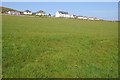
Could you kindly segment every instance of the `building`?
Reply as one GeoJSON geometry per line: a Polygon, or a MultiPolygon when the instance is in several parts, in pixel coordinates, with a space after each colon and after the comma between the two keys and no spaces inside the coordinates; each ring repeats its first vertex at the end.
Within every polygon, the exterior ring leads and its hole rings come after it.
{"type": "Polygon", "coordinates": [[[83,20],[88,20],[88,18],[89,17],[85,16],[84,15],[83,20]]]}
{"type": "Polygon", "coordinates": [[[77,16],[77,19],[83,19],[85,17],[81,16],[77,16]]]}
{"type": "Polygon", "coordinates": [[[20,15],[20,12],[16,11],[8,11],[8,14],[11,15],[20,15]]]}
{"type": "Polygon", "coordinates": [[[70,14],[67,12],[61,11],[57,11],[55,15],[55,17],[59,17],[68,18],[75,18],[75,16],[70,14]]]}
{"type": "Polygon", "coordinates": [[[36,15],[43,16],[45,16],[46,15],[44,11],[40,10],[41,11],[36,12],[36,15]]]}
{"type": "Polygon", "coordinates": [[[100,20],[102,19],[96,18],[94,19],[96,20],[100,20]]]}
{"type": "Polygon", "coordinates": [[[88,20],[95,20],[97,18],[93,17],[89,17],[88,20]]]}
{"type": "Polygon", "coordinates": [[[26,10],[22,13],[25,15],[32,15],[32,12],[28,10],[26,10]]]}
{"type": "Polygon", "coordinates": [[[58,11],[57,10],[55,17],[69,17],[68,12],[58,11]]]}

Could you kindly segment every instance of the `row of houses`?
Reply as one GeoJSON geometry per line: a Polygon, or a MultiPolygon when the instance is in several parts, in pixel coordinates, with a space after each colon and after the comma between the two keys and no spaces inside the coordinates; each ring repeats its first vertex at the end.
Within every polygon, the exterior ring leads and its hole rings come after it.
{"type": "Polygon", "coordinates": [[[57,11],[55,17],[59,17],[68,18],[75,18],[85,20],[101,20],[101,19],[94,17],[81,16],[74,15],[67,13],[69,12],[57,11]]]}
{"type": "MultiPolygon", "coordinates": [[[[94,17],[80,16],[75,15],[71,14],[70,14],[67,12],[61,11],[57,11],[55,15],[55,17],[64,18],[73,18],[87,20],[101,20],[101,19],[94,17]]],[[[46,16],[47,14],[42,10],[38,11],[39,12],[32,13],[32,11],[28,10],[26,10],[22,12],[16,11],[8,11],[8,14],[11,15],[32,15],[32,14],[40,16],[46,16]]],[[[49,16],[51,16],[51,14],[47,15],[49,16]]]]}
{"type": "MultiPolygon", "coordinates": [[[[7,13],[10,15],[32,15],[33,14],[32,11],[28,10],[26,10],[22,12],[16,11],[8,11],[7,13]]],[[[40,10],[40,11],[33,13],[36,15],[43,15],[41,16],[46,15],[44,11],[40,10]]]]}
{"type": "Polygon", "coordinates": [[[77,16],[78,19],[87,20],[103,20],[96,17],[93,17],[81,16],[77,16]]]}

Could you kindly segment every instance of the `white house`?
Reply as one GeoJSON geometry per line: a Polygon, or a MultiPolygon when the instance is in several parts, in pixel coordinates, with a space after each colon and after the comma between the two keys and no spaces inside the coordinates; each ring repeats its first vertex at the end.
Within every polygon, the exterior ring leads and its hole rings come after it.
{"type": "Polygon", "coordinates": [[[74,15],[69,14],[68,12],[58,11],[57,11],[55,15],[55,17],[59,17],[70,18],[74,18],[74,15]]]}
{"type": "Polygon", "coordinates": [[[75,18],[77,16],[75,15],[71,15],[70,18],[75,18]]]}
{"type": "Polygon", "coordinates": [[[44,11],[41,10],[37,12],[36,15],[46,16],[44,15],[46,15],[44,11]]]}
{"type": "Polygon", "coordinates": [[[88,20],[88,17],[86,16],[83,17],[84,20],[88,20]]]}
{"type": "Polygon", "coordinates": [[[81,16],[77,16],[77,19],[83,19],[85,17],[81,16]]]}
{"type": "Polygon", "coordinates": [[[26,10],[22,13],[25,15],[31,15],[33,13],[31,11],[27,10],[26,10]]]}
{"type": "Polygon", "coordinates": [[[95,17],[89,17],[88,20],[95,20],[95,17]]]}
{"type": "Polygon", "coordinates": [[[69,16],[68,12],[58,11],[57,10],[55,17],[69,17],[69,16]]]}
{"type": "Polygon", "coordinates": [[[94,19],[96,20],[100,20],[102,19],[96,18],[94,19]]]}
{"type": "Polygon", "coordinates": [[[95,19],[98,20],[102,20],[100,19],[95,19]]]}
{"type": "Polygon", "coordinates": [[[77,16],[77,19],[87,20],[90,19],[86,16],[77,16]]]}
{"type": "Polygon", "coordinates": [[[8,11],[8,14],[11,15],[20,15],[20,12],[16,11],[8,11]]]}

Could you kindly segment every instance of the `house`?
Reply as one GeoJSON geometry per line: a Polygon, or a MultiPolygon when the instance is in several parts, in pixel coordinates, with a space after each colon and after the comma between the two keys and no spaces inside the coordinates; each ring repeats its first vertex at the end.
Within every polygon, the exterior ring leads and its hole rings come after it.
{"type": "Polygon", "coordinates": [[[102,19],[96,18],[94,19],[96,20],[100,20],[102,19]]]}
{"type": "Polygon", "coordinates": [[[52,17],[52,15],[50,13],[46,16],[51,17],[52,17]]]}
{"type": "Polygon", "coordinates": [[[24,13],[22,12],[20,12],[20,15],[24,15],[24,13]]]}
{"type": "Polygon", "coordinates": [[[93,17],[81,16],[77,16],[77,19],[89,20],[101,20],[95,17],[93,17]]]}
{"type": "Polygon", "coordinates": [[[20,15],[20,12],[16,11],[8,11],[8,14],[11,15],[20,15]]]}
{"type": "Polygon", "coordinates": [[[83,19],[85,17],[83,16],[77,16],[77,19],[83,19]]]}
{"type": "Polygon", "coordinates": [[[88,17],[86,16],[83,17],[84,20],[88,20],[88,17]]]}
{"type": "Polygon", "coordinates": [[[75,15],[73,15],[73,18],[77,18],[77,16],[75,15]]]}
{"type": "Polygon", "coordinates": [[[70,15],[70,18],[76,18],[76,15],[70,15]]]}
{"type": "Polygon", "coordinates": [[[32,12],[28,10],[26,10],[22,13],[25,15],[32,15],[32,12]]]}
{"type": "Polygon", "coordinates": [[[68,17],[69,16],[68,13],[69,12],[57,11],[55,17],[68,17]]]}
{"type": "Polygon", "coordinates": [[[88,20],[95,20],[95,17],[89,17],[88,20]]]}
{"type": "Polygon", "coordinates": [[[59,17],[70,18],[75,18],[75,16],[70,14],[67,12],[61,11],[57,11],[55,15],[55,17],[59,17]]]}
{"type": "Polygon", "coordinates": [[[45,16],[46,15],[44,11],[40,10],[41,11],[36,12],[36,15],[45,16]]]}

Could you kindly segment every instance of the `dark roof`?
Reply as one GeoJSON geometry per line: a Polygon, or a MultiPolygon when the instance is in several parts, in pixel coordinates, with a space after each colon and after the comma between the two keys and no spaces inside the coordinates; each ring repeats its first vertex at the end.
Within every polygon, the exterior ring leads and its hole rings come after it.
{"type": "Polygon", "coordinates": [[[46,13],[42,10],[41,10],[36,13],[46,13]]]}
{"type": "Polygon", "coordinates": [[[26,10],[23,12],[30,12],[32,11],[26,10]]]}
{"type": "Polygon", "coordinates": [[[77,15],[79,16],[76,17],[85,17],[83,16],[77,15]]]}
{"type": "Polygon", "coordinates": [[[68,14],[68,12],[58,11],[59,13],[64,14],[68,14]]]}
{"type": "Polygon", "coordinates": [[[88,17],[91,18],[97,18],[95,17],[88,17]]]}

